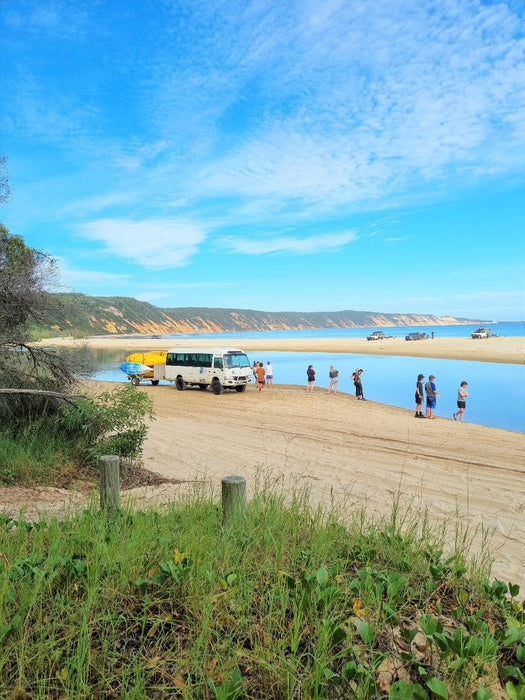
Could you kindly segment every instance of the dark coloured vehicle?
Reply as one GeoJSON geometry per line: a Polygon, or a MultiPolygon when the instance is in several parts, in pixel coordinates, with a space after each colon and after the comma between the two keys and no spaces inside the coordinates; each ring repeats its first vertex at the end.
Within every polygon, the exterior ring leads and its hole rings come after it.
{"type": "Polygon", "coordinates": [[[427,339],[427,335],[426,333],[416,332],[412,332],[405,336],[405,340],[407,341],[411,341],[422,340],[427,339]]]}

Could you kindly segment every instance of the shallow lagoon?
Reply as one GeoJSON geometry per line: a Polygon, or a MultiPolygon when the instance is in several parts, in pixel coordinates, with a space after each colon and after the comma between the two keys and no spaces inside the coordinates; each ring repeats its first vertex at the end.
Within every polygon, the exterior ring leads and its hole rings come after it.
{"type": "MultiPolygon", "coordinates": [[[[365,397],[370,400],[410,409],[414,409],[414,394],[417,374],[423,373],[427,379],[430,373],[435,375],[437,389],[441,395],[437,401],[436,415],[451,418],[456,408],[457,390],[461,381],[467,380],[469,395],[465,419],[474,423],[521,432],[525,432],[525,366],[521,365],[421,358],[349,354],[269,352],[259,355],[249,353],[250,361],[271,362],[274,368],[274,384],[289,384],[306,385],[306,368],[311,363],[317,371],[316,386],[328,387],[328,368],[332,363],[341,373],[339,391],[354,394],[354,389],[350,375],[357,366],[364,370],[362,378],[365,397]]],[[[127,377],[117,368],[124,359],[124,352],[117,350],[96,350],[98,370],[92,379],[125,382],[127,377]]],[[[233,334],[218,334],[224,338],[233,334]]]]}

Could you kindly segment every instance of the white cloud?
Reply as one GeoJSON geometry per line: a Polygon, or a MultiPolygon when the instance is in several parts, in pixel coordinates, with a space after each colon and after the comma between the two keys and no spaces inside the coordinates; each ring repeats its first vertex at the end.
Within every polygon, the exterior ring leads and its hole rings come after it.
{"type": "Polygon", "coordinates": [[[340,248],[355,240],[358,236],[353,232],[345,232],[338,234],[325,234],[304,238],[285,236],[254,240],[235,238],[227,238],[223,242],[232,252],[249,255],[256,255],[280,253],[289,254],[308,254],[332,251],[340,248]]]}
{"type": "Polygon", "coordinates": [[[142,220],[108,219],[100,219],[79,225],[78,230],[84,237],[101,242],[112,255],[130,260],[147,268],[160,269],[187,265],[199,246],[205,239],[205,232],[198,226],[189,222],[157,219],[142,220]]]}

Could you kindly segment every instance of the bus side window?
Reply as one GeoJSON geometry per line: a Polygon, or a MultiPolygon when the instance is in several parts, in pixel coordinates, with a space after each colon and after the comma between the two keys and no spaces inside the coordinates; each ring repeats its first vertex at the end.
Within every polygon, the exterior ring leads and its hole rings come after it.
{"type": "Polygon", "coordinates": [[[223,359],[219,357],[215,357],[217,358],[214,358],[214,368],[224,369],[223,368],[223,359]]]}

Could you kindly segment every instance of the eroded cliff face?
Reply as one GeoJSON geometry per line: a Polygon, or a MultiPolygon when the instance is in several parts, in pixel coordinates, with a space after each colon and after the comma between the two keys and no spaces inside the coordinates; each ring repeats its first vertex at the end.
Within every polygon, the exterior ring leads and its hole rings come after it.
{"type": "Polygon", "coordinates": [[[108,297],[88,297],[84,295],[71,294],[66,296],[64,307],[67,311],[60,319],[48,318],[47,327],[57,333],[96,335],[107,334],[156,334],[160,335],[175,334],[281,330],[295,330],[405,326],[456,325],[479,322],[474,319],[459,319],[449,316],[437,317],[432,315],[410,314],[388,314],[347,310],[336,312],[272,312],[238,309],[200,308],[180,308],[164,309],[130,298],[108,297]]]}

